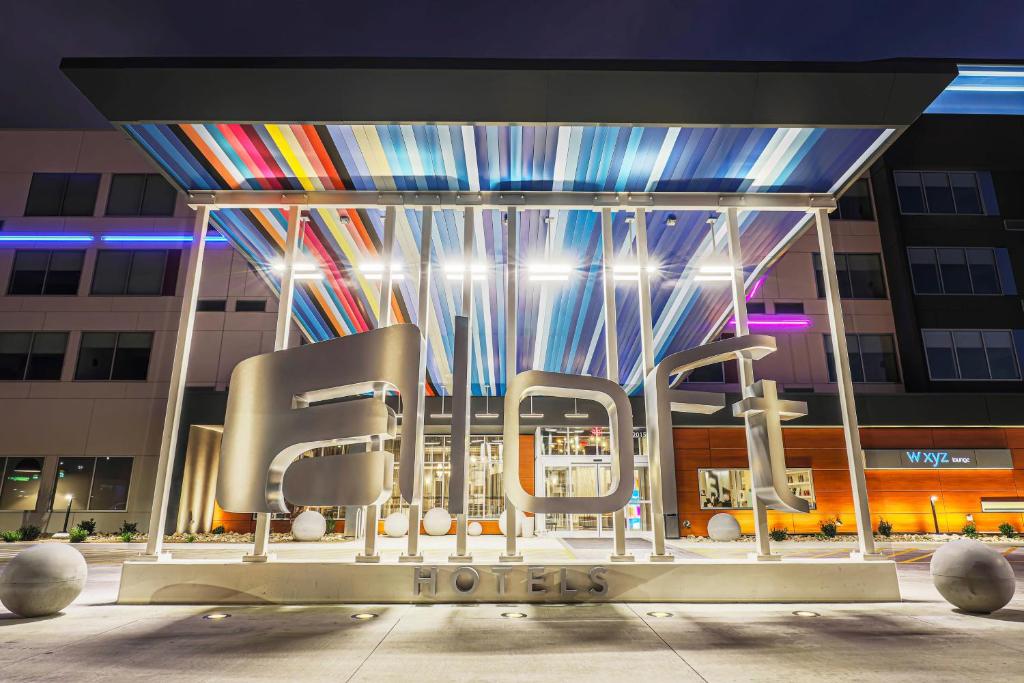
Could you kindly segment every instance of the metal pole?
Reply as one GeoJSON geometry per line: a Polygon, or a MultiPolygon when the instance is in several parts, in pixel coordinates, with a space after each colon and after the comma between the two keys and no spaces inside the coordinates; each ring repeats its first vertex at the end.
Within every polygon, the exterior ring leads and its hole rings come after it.
{"type": "MultiPolygon", "coordinates": [[[[294,275],[295,263],[301,239],[301,208],[292,206],[287,213],[287,228],[284,249],[284,270],[281,276],[281,287],[276,324],[274,351],[280,351],[288,348],[294,296],[294,275]]],[[[257,513],[254,537],[254,545],[252,553],[243,557],[244,562],[263,562],[274,559],[273,554],[268,553],[271,517],[270,513],[257,513]]]]}
{"type": "MultiPolygon", "coordinates": [[[[516,208],[508,207],[507,212],[506,243],[506,321],[505,368],[506,391],[518,371],[517,356],[517,241],[518,224],[516,208]]],[[[506,552],[498,557],[501,562],[518,562],[523,560],[517,549],[517,511],[511,500],[505,495],[506,533],[506,552]]],[[[518,477],[520,473],[503,470],[503,477],[518,477]]]]}
{"type": "MultiPolygon", "coordinates": [[[[605,325],[605,338],[607,377],[618,385],[619,381],[619,371],[617,337],[617,320],[615,302],[615,289],[613,269],[613,261],[614,251],[611,209],[606,208],[601,211],[602,250],[603,302],[605,325]]],[[[634,561],[634,557],[626,552],[625,525],[624,509],[618,509],[613,514],[614,549],[610,559],[614,561],[634,561]]],[[[612,422],[609,427],[610,444],[617,444],[616,425],[612,422]]]]}
{"type": "Polygon", "coordinates": [[[208,206],[197,209],[183,295],[163,429],[146,547],[144,558],[157,559],[170,557],[162,552],[171,480],[176,452],[185,386],[193,333],[196,305],[198,298],[207,226],[210,210],[208,206]]]}
{"type": "Polygon", "coordinates": [[[836,376],[841,408],[858,534],[858,551],[851,553],[851,557],[862,559],[881,559],[881,555],[876,552],[871,524],[864,469],[864,458],[860,438],[854,391],[847,347],[847,342],[838,284],[830,224],[827,209],[816,209],[815,214],[817,231],[836,376]]]}
{"type": "Polygon", "coordinates": [[[930,496],[930,501],[931,511],[933,516],[933,520],[935,532],[936,535],[940,534],[940,531],[935,502],[936,502],[936,496],[930,496]]]}
{"type": "MultiPolygon", "coordinates": [[[[73,501],[73,496],[68,495],[68,503],[64,520],[63,524],[62,533],[67,535],[67,528],[69,521],[70,514],[73,501]]],[[[934,504],[933,506],[933,513],[934,511],[934,504]]]]}
{"type": "MultiPolygon", "coordinates": [[[[382,264],[382,278],[378,304],[378,314],[377,329],[384,328],[390,325],[391,317],[391,304],[394,280],[393,273],[393,251],[395,235],[396,209],[392,205],[385,209],[384,231],[380,256],[382,264]]],[[[378,562],[379,558],[376,547],[379,512],[379,505],[367,505],[364,510],[364,551],[355,558],[359,562],[378,562]]],[[[418,536],[418,511],[414,504],[410,509],[409,547],[414,547],[418,536]],[[412,528],[412,515],[416,515],[416,528],[412,528]]],[[[375,449],[382,448],[383,443],[374,438],[368,448],[375,449]]],[[[386,402],[386,394],[382,391],[375,391],[375,398],[386,402]]]]}
{"type": "MultiPolygon", "coordinates": [[[[749,334],[742,252],[739,230],[738,209],[730,208],[724,213],[732,279],[731,286],[736,335],[741,336],[749,334]]],[[[775,559],[771,554],[766,505],[754,493],[752,503],[755,533],[756,552],[751,554],[751,558],[760,560],[775,559]]],[[[752,360],[742,354],[736,354],[742,395],[746,397],[751,395],[751,386],[754,382],[752,360]]],[[[745,428],[747,444],[752,441],[749,418],[745,418],[745,428]]],[[[712,251],[715,246],[712,239],[712,251]]]]}
{"type": "MultiPolygon", "coordinates": [[[[634,218],[639,282],[639,310],[643,367],[643,377],[646,378],[654,369],[654,359],[653,318],[650,282],[646,216],[645,209],[636,209],[634,218]]],[[[661,457],[657,449],[652,448],[649,466],[649,477],[651,487],[653,538],[652,561],[673,561],[675,556],[666,553],[664,507],[661,457]]]]}
{"type": "MultiPolygon", "coordinates": [[[[475,230],[475,210],[469,207],[465,211],[464,223],[463,272],[461,313],[468,321],[470,348],[472,350],[473,310],[473,297],[472,270],[475,230]]],[[[464,449],[468,461],[462,464],[466,471],[462,478],[463,486],[462,497],[465,507],[463,512],[456,515],[457,533],[455,554],[449,557],[450,561],[463,562],[472,561],[467,548],[468,524],[468,511],[469,451],[464,449]]],[[[465,380],[464,390],[471,396],[471,373],[466,372],[466,378],[459,378],[460,383],[465,380]]],[[[464,437],[468,439],[468,428],[464,433],[464,437]]]]}

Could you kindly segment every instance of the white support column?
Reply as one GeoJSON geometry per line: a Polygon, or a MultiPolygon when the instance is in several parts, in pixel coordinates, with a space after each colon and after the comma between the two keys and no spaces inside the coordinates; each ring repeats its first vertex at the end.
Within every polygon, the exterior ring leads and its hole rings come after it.
{"type": "Polygon", "coordinates": [[[162,553],[171,479],[176,452],[194,325],[196,306],[199,294],[207,227],[210,211],[209,207],[201,207],[196,210],[192,242],[190,250],[171,375],[151,512],[147,545],[144,557],[156,560],[169,558],[169,554],[162,553]]]}
{"type": "MultiPolygon", "coordinates": [[[[517,358],[517,324],[518,320],[517,297],[517,246],[518,220],[516,208],[510,206],[507,210],[506,243],[506,322],[505,369],[506,391],[518,371],[517,358]]],[[[511,500],[505,495],[506,533],[506,550],[499,557],[500,562],[520,562],[524,559],[517,549],[517,511],[511,500]]],[[[520,473],[503,470],[503,477],[518,477],[520,473]]]]}
{"type": "MultiPolygon", "coordinates": [[[[655,355],[653,332],[653,317],[650,281],[646,216],[645,209],[636,209],[634,218],[639,286],[639,312],[641,332],[641,345],[644,379],[653,371],[655,355]]],[[[662,466],[657,449],[650,449],[649,476],[651,487],[653,538],[653,547],[650,560],[662,562],[674,560],[674,556],[666,553],[664,507],[662,479],[662,466]]]]}
{"type": "MultiPolygon", "coordinates": [[[[739,230],[738,212],[737,208],[728,208],[723,216],[726,223],[726,227],[732,279],[731,286],[736,335],[740,336],[749,334],[742,252],[739,230]]],[[[768,560],[778,558],[771,555],[770,540],[767,519],[767,509],[764,503],[754,495],[752,503],[755,531],[756,551],[751,554],[751,559],[768,560]]],[[[742,354],[737,354],[737,363],[742,397],[750,396],[750,388],[754,381],[752,360],[742,354]]],[[[749,421],[745,419],[746,440],[749,445],[751,439],[749,421]]]]}
{"type": "Polygon", "coordinates": [[[846,335],[838,284],[828,209],[816,209],[815,213],[816,225],[825,291],[837,384],[839,394],[848,459],[858,535],[858,550],[850,554],[856,559],[882,559],[875,549],[864,471],[864,456],[861,444],[852,377],[850,369],[846,335]]]}
{"type": "MultiPolygon", "coordinates": [[[[288,348],[294,297],[294,270],[296,258],[301,240],[301,208],[292,206],[287,213],[287,229],[284,248],[284,270],[281,277],[281,289],[277,314],[274,351],[280,351],[288,348]]],[[[242,557],[245,562],[265,562],[274,559],[274,555],[268,552],[271,516],[269,513],[258,513],[252,554],[242,557]]]]}
{"type": "MultiPolygon", "coordinates": [[[[380,256],[382,269],[382,278],[378,304],[378,315],[377,328],[385,328],[391,324],[391,305],[394,281],[393,258],[395,235],[396,211],[394,205],[385,208],[384,229],[380,256]]],[[[357,562],[378,562],[380,558],[376,546],[378,530],[379,505],[369,505],[364,508],[364,551],[356,557],[357,562]]],[[[418,516],[415,529],[409,528],[409,546],[414,546],[418,537],[418,516]]],[[[382,401],[386,401],[386,393],[378,390],[374,396],[382,401]]],[[[368,447],[375,449],[382,447],[382,443],[374,439],[368,447]]],[[[417,511],[410,509],[410,516],[417,511]]]]}
{"type": "MultiPolygon", "coordinates": [[[[475,230],[475,209],[468,207],[465,211],[464,224],[462,296],[461,308],[462,316],[466,317],[469,323],[470,336],[470,357],[472,357],[473,303],[473,287],[472,270],[475,230]]],[[[450,562],[472,562],[472,557],[468,551],[468,516],[466,511],[456,515],[456,553],[448,558],[450,562]]],[[[469,479],[467,470],[466,476],[462,478],[463,484],[463,499],[468,510],[468,491],[469,479]]],[[[460,383],[465,378],[466,384],[462,390],[471,393],[471,373],[467,373],[467,377],[459,379],[460,383]]],[[[466,453],[468,459],[468,449],[466,453]]]]}
{"type": "MultiPolygon", "coordinates": [[[[613,269],[614,251],[611,209],[605,208],[601,213],[602,248],[603,306],[604,310],[606,362],[608,379],[619,384],[619,372],[617,336],[617,321],[615,301],[615,289],[613,269]]],[[[634,556],[626,552],[625,525],[624,509],[618,509],[613,514],[614,548],[610,560],[620,562],[634,561],[634,556]]],[[[616,425],[610,422],[609,433],[611,444],[617,444],[616,425]]]]}

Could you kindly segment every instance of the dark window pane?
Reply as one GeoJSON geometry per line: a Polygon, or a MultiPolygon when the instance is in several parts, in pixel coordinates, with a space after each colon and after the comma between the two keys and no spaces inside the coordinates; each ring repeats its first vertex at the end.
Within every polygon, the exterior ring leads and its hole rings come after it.
{"type": "Polygon", "coordinates": [[[948,174],[943,172],[931,173],[926,172],[922,174],[927,204],[929,213],[935,213],[950,214],[955,213],[955,207],[949,182],[948,174]]]}
{"type": "Polygon", "coordinates": [[[964,214],[983,214],[983,209],[977,183],[977,176],[973,173],[950,173],[949,177],[954,197],[957,213],[964,214]]]}
{"type": "Polygon", "coordinates": [[[859,335],[861,355],[864,371],[865,382],[898,382],[898,374],[894,338],[890,335],[859,335]]]}
{"type": "Polygon", "coordinates": [[[915,172],[896,172],[894,175],[901,212],[905,214],[916,213],[925,213],[925,206],[921,183],[920,174],[915,172]]]}
{"type": "Polygon", "coordinates": [[[176,200],[176,191],[160,174],[150,174],[147,178],[146,186],[141,209],[141,214],[145,216],[173,216],[176,200]]]}
{"type": "MultiPolygon", "coordinates": [[[[860,350],[859,340],[857,335],[847,335],[847,349],[852,382],[861,382],[865,381],[860,350]]],[[[831,335],[823,335],[829,379],[830,382],[836,382],[837,379],[831,335]]]]}
{"type": "Polygon", "coordinates": [[[50,260],[43,293],[47,295],[77,295],[84,256],[84,251],[53,251],[50,260]]]}
{"type": "Polygon", "coordinates": [[[966,255],[974,294],[999,294],[1001,290],[998,271],[992,249],[966,249],[966,255]]]}
{"type": "Polygon", "coordinates": [[[746,307],[748,314],[762,314],[766,313],[766,306],[765,302],[747,302],[746,307]]]}
{"type": "Polygon", "coordinates": [[[67,174],[55,173],[33,173],[30,189],[25,211],[25,216],[56,216],[61,215],[61,209],[67,181],[67,174]]]}
{"type": "Polygon", "coordinates": [[[985,331],[983,335],[992,379],[1020,379],[1020,374],[1011,334],[1007,331],[985,331]]]}
{"type": "Polygon", "coordinates": [[[16,295],[38,295],[42,293],[49,261],[50,251],[43,250],[39,251],[20,250],[16,252],[9,289],[9,294],[16,295]]]}
{"type": "Polygon", "coordinates": [[[886,292],[880,257],[876,254],[848,254],[845,259],[850,282],[851,296],[855,298],[885,298],[886,292]]]}
{"type": "Polygon", "coordinates": [[[146,184],[146,174],[113,174],[106,209],[106,215],[117,216],[139,216],[146,184]]]}
{"type": "Polygon", "coordinates": [[[167,259],[167,252],[163,250],[143,250],[133,252],[133,258],[126,293],[130,295],[159,295],[163,292],[164,270],[167,259]]]}
{"type": "Polygon", "coordinates": [[[774,307],[775,314],[804,314],[804,304],[801,302],[775,302],[774,307]]]}
{"type": "Polygon", "coordinates": [[[923,332],[924,342],[930,375],[932,379],[956,379],[958,375],[951,336],[948,331],[940,330],[927,330],[923,332]]]}
{"type": "Polygon", "coordinates": [[[0,510],[11,511],[20,511],[35,510],[42,471],[42,460],[37,458],[7,458],[2,488],[0,492],[0,510]]]}
{"type": "Polygon", "coordinates": [[[67,342],[68,333],[37,332],[34,336],[25,379],[32,380],[59,380],[61,376],[67,342]]]}
{"type": "Polygon", "coordinates": [[[145,380],[148,372],[152,334],[147,332],[124,332],[119,335],[116,353],[114,357],[113,368],[111,375],[111,380],[145,380]]]}
{"type": "Polygon", "coordinates": [[[714,364],[700,367],[691,372],[685,379],[686,382],[701,383],[721,383],[725,381],[724,372],[724,368],[722,363],[716,363],[714,364]]]}
{"type": "Polygon", "coordinates": [[[117,337],[117,333],[105,332],[85,332],[82,337],[75,377],[78,380],[109,380],[117,337]]]}
{"type": "Polygon", "coordinates": [[[133,458],[117,457],[96,458],[95,473],[92,488],[89,509],[96,510],[125,510],[130,482],[133,462],[133,458]]]}
{"type": "Polygon", "coordinates": [[[916,292],[920,294],[941,294],[942,290],[936,258],[935,250],[928,248],[910,248],[908,254],[912,277],[916,292]]]}
{"type": "Polygon", "coordinates": [[[125,293],[128,279],[131,268],[132,252],[119,250],[102,250],[98,252],[92,286],[92,295],[121,295],[125,293]]]}
{"type": "Polygon", "coordinates": [[[841,298],[849,298],[853,296],[850,280],[847,259],[847,255],[843,254],[835,254],[835,258],[837,275],[837,280],[839,292],[841,298]]]}
{"type": "Polygon", "coordinates": [[[838,201],[838,218],[848,220],[872,220],[874,216],[870,198],[870,193],[867,179],[862,179],[855,182],[850,188],[838,201]]]}
{"type": "Polygon", "coordinates": [[[28,332],[5,332],[0,334],[0,380],[19,380],[23,379],[31,345],[32,333],[28,332]]]}
{"type": "Polygon", "coordinates": [[[980,332],[973,330],[960,330],[952,332],[960,373],[960,379],[989,379],[990,375],[986,356],[980,332]]]}
{"type": "Polygon", "coordinates": [[[236,301],[236,312],[265,312],[266,308],[266,299],[261,299],[259,300],[240,300],[236,301]]]}
{"type": "Polygon", "coordinates": [[[226,311],[226,300],[222,299],[206,299],[197,301],[197,306],[196,308],[197,312],[221,312],[226,311]]]}
{"type": "Polygon", "coordinates": [[[937,253],[943,284],[943,291],[947,294],[968,294],[972,292],[970,278],[963,249],[938,249],[937,253]]]}
{"type": "Polygon", "coordinates": [[[819,253],[812,253],[812,263],[814,274],[817,295],[819,298],[823,298],[825,294],[821,260],[819,253]]]}
{"type": "Polygon", "coordinates": [[[89,493],[95,459],[91,458],[61,458],[58,463],[57,477],[54,495],[51,505],[51,511],[62,511],[67,509],[70,501],[72,511],[88,509],[89,493]]]}
{"type": "Polygon", "coordinates": [[[90,216],[94,215],[100,176],[96,174],[70,174],[62,208],[62,215],[69,216],[90,216]]]}

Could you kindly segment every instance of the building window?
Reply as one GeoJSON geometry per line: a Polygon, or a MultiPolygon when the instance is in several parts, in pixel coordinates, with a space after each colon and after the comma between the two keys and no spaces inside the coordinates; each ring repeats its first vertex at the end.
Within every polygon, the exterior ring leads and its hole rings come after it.
{"type": "Polygon", "coordinates": [[[18,250],[15,254],[13,267],[8,289],[10,295],[77,295],[85,251],[61,250],[18,250]]]}
{"type": "Polygon", "coordinates": [[[197,302],[196,311],[199,312],[222,312],[226,311],[226,300],[222,299],[202,299],[197,302]]]}
{"type": "Polygon", "coordinates": [[[906,214],[955,214],[980,215],[984,212],[977,173],[972,172],[919,171],[895,171],[894,176],[901,213],[906,214]]]}
{"type": "Polygon", "coordinates": [[[90,216],[94,214],[100,174],[66,173],[34,173],[32,179],[25,211],[25,216],[90,216]]]}
{"type": "Polygon", "coordinates": [[[66,332],[1,332],[0,337],[0,380],[60,380],[62,371],[68,336],[66,332]]]}
{"type": "Polygon", "coordinates": [[[683,381],[690,383],[725,383],[725,368],[724,363],[715,363],[697,368],[690,372],[683,381]]]}
{"type": "Polygon", "coordinates": [[[106,209],[107,216],[173,216],[177,195],[175,190],[160,174],[113,174],[106,209]]]}
{"type": "Polygon", "coordinates": [[[97,257],[91,292],[93,295],[116,296],[128,295],[137,296],[173,296],[175,293],[180,255],[179,250],[102,250],[97,253],[97,257]]]}
{"type": "Polygon", "coordinates": [[[0,485],[0,510],[7,511],[26,511],[35,510],[40,484],[40,479],[42,472],[42,458],[24,458],[10,457],[0,459],[0,466],[3,472],[3,479],[0,485]]]}
{"type": "Polygon", "coordinates": [[[837,200],[837,208],[832,214],[832,218],[844,220],[874,220],[874,215],[869,184],[866,179],[859,179],[837,200]]]}
{"type": "Polygon", "coordinates": [[[1008,330],[942,330],[933,329],[921,331],[931,380],[1019,380],[1021,376],[1012,332],[1008,330]]]}
{"type": "Polygon", "coordinates": [[[145,380],[147,377],[153,333],[149,332],[84,332],[82,337],[75,377],[76,380],[109,380],[122,381],[145,380]]]}
{"type": "Polygon", "coordinates": [[[774,310],[775,314],[804,314],[804,304],[801,302],[774,302],[774,310]]]}
{"type": "MultiPolygon", "coordinates": [[[[891,383],[899,381],[899,376],[894,337],[888,334],[847,334],[847,345],[852,381],[862,383],[891,383]]],[[[836,383],[836,376],[833,353],[831,335],[824,335],[824,343],[829,380],[836,383]]]]}
{"type": "MultiPolygon", "coordinates": [[[[698,474],[698,489],[701,509],[751,509],[751,474],[749,469],[699,469],[698,474]]],[[[793,494],[808,501],[812,510],[816,508],[812,471],[808,469],[787,469],[787,481],[793,494]]]]}
{"type": "Polygon", "coordinates": [[[57,478],[50,509],[56,511],[66,510],[69,502],[72,511],[120,511],[126,509],[133,461],[132,457],[103,457],[97,458],[87,457],[85,458],[61,458],[58,463],[57,478]]]}
{"type": "Polygon", "coordinates": [[[1007,249],[979,248],[938,248],[912,247],[907,250],[914,287],[916,294],[1016,294],[1016,289],[1007,249]]]}
{"type": "MultiPolygon", "coordinates": [[[[835,253],[839,292],[841,298],[868,299],[885,299],[887,293],[880,255],[875,253],[835,253]]],[[[823,299],[825,292],[820,254],[814,253],[812,257],[818,297],[823,299]]]]}
{"type": "Polygon", "coordinates": [[[766,306],[765,302],[746,302],[746,309],[748,314],[766,314],[766,306]]]}
{"type": "Polygon", "coordinates": [[[235,306],[235,312],[266,312],[266,299],[259,299],[257,300],[237,300],[235,306]]]}

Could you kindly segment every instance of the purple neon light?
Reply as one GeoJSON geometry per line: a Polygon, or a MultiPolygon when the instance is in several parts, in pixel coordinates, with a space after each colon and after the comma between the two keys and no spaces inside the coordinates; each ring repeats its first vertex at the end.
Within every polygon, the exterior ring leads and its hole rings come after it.
{"type": "Polygon", "coordinates": [[[746,300],[749,301],[754,297],[759,289],[763,284],[766,278],[767,277],[762,277],[755,281],[755,282],[751,289],[746,296],[746,300]]]}
{"type": "MultiPolygon", "coordinates": [[[[805,316],[781,315],[765,315],[760,314],[748,316],[748,326],[752,328],[773,329],[798,329],[807,328],[812,325],[811,319],[805,316]]],[[[735,327],[735,319],[729,319],[727,326],[735,327]]]]}

